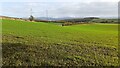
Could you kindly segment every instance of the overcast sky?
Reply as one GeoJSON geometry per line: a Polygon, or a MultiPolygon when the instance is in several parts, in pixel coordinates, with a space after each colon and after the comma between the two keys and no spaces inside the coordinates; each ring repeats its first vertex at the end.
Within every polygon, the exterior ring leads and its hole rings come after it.
{"type": "Polygon", "coordinates": [[[90,16],[103,17],[117,17],[118,15],[118,0],[98,0],[100,1],[92,0],[48,0],[50,1],[46,0],[22,0],[18,1],[14,0],[1,0],[0,3],[0,15],[16,17],[29,17],[30,15],[30,10],[32,7],[33,14],[32,12],[33,16],[38,17],[47,17],[45,16],[54,17],[86,17],[90,16]]]}

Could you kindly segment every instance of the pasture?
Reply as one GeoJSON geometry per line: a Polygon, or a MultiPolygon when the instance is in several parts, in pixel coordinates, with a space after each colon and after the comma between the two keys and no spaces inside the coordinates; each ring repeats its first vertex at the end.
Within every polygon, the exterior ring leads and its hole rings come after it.
{"type": "Polygon", "coordinates": [[[89,24],[81,24],[69,26],[63,26],[57,25],[53,23],[35,22],[29,22],[25,21],[13,20],[3,19],[2,22],[2,37],[3,58],[3,62],[2,62],[4,66],[10,65],[11,66],[30,66],[28,65],[35,66],[96,66],[118,66],[118,25],[116,24],[103,24],[99,23],[89,24]]]}

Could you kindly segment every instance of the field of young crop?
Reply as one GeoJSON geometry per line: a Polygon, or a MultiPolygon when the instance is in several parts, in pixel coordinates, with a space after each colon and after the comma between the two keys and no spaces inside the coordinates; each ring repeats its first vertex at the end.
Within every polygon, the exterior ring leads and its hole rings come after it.
{"type": "Polygon", "coordinates": [[[118,64],[118,25],[116,24],[98,24],[100,23],[94,24],[83,24],[68,26],[63,26],[57,25],[53,23],[33,22],[21,21],[15,20],[11,20],[3,19],[2,22],[2,45],[3,51],[2,49],[3,55],[3,65],[5,66],[9,65],[14,66],[20,66],[18,65],[25,66],[30,66],[28,65],[37,66],[96,66],[117,66],[118,64]]]}

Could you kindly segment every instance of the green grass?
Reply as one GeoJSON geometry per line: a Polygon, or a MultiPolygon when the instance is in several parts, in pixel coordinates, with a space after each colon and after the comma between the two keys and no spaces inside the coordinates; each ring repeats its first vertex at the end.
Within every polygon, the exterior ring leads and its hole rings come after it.
{"type": "Polygon", "coordinates": [[[19,65],[26,66],[30,65],[35,66],[70,66],[68,65],[75,66],[95,66],[93,65],[100,66],[118,66],[118,41],[118,25],[116,24],[99,24],[101,23],[93,24],[85,24],[69,26],[63,26],[57,25],[53,23],[33,22],[20,21],[16,20],[11,20],[3,19],[2,22],[2,37],[3,43],[2,41],[3,47],[3,65],[13,65],[17,66],[19,65]]]}

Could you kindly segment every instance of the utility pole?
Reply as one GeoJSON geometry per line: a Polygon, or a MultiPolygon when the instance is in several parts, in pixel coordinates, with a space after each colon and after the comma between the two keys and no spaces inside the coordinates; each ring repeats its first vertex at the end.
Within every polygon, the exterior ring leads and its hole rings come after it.
{"type": "Polygon", "coordinates": [[[46,15],[48,23],[49,21],[48,10],[46,10],[46,15]]]}
{"type": "Polygon", "coordinates": [[[31,16],[33,12],[32,11],[32,7],[30,10],[30,14],[31,16]]]}
{"type": "Polygon", "coordinates": [[[30,15],[29,20],[32,21],[34,20],[34,17],[32,15],[33,11],[32,13],[32,7],[30,10],[30,15]]]}

